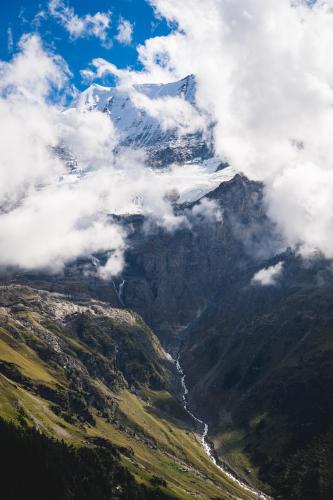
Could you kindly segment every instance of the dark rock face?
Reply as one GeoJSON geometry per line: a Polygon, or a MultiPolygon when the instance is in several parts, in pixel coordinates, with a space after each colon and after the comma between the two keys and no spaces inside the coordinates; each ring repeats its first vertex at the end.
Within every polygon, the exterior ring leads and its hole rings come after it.
{"type": "MultiPolygon", "coordinates": [[[[168,350],[181,347],[182,363],[190,390],[190,403],[197,414],[210,424],[210,438],[214,440],[217,452],[250,482],[255,481],[249,469],[255,467],[262,482],[271,485],[275,497],[283,499],[329,499],[333,497],[332,451],[333,447],[333,365],[332,361],[333,301],[333,271],[330,263],[319,257],[311,262],[305,262],[290,251],[281,252],[282,245],[276,229],[265,213],[263,186],[238,175],[206,196],[205,202],[214,203],[218,216],[209,218],[199,209],[200,202],[175,207],[176,213],[187,221],[172,233],[155,227],[146,232],[146,221],[140,216],[127,217],[122,221],[130,231],[130,243],[126,258],[126,267],[120,279],[107,283],[81,276],[88,262],[77,263],[66,270],[65,277],[49,279],[41,276],[27,277],[28,281],[34,280],[38,287],[56,291],[69,290],[73,295],[99,298],[119,307],[124,306],[137,311],[154,330],[168,350]],[[283,271],[276,286],[254,286],[251,281],[256,271],[283,261],[283,271]],[[250,466],[233,462],[233,448],[243,455],[250,466]],[[239,436],[236,441],[231,439],[225,445],[225,435],[239,436]]],[[[129,366],[126,351],[121,345],[120,367],[127,378],[136,379],[137,365],[129,366]]],[[[104,368],[85,361],[86,368],[94,373],[104,368]]],[[[149,366],[153,373],[159,368],[153,363],[149,366]]],[[[13,370],[9,365],[2,370],[13,370]]],[[[140,359],[140,367],[146,363],[140,359]]]]}
{"type": "MultiPolygon", "coordinates": [[[[331,498],[333,489],[333,476],[330,458],[333,447],[333,399],[332,331],[333,275],[331,264],[320,257],[307,263],[290,251],[279,253],[281,245],[275,228],[265,215],[262,186],[237,175],[231,182],[222,185],[205,198],[216,202],[222,214],[222,220],[192,219],[194,205],[176,207],[180,215],[187,214],[192,228],[182,228],[172,234],[157,230],[152,234],[143,236],[142,221],[135,224],[125,277],[124,301],[126,305],[140,312],[146,320],[158,333],[165,345],[171,346],[177,338],[177,330],[183,329],[182,362],[190,389],[190,401],[197,414],[210,423],[210,432],[220,454],[225,459],[233,461],[232,446],[222,444],[225,433],[241,433],[240,445],[243,454],[257,470],[260,481],[272,486],[274,495],[280,498],[331,498]],[[255,286],[250,282],[257,270],[283,262],[283,271],[276,286],[255,286]]],[[[239,472],[251,482],[251,472],[242,465],[239,472]]]]}
{"type": "Polygon", "coordinates": [[[233,281],[239,280],[246,270],[258,267],[271,251],[268,243],[275,239],[274,228],[264,213],[262,186],[237,175],[232,181],[223,184],[205,198],[215,202],[219,215],[216,219],[193,215],[193,210],[200,202],[176,207],[178,215],[186,215],[191,227],[182,227],[172,233],[159,229],[145,235],[142,220],[135,222],[124,275],[125,283],[123,294],[125,304],[139,312],[167,344],[172,336],[180,329],[186,326],[202,314],[218,291],[228,288],[233,281]]]}
{"type": "Polygon", "coordinates": [[[333,384],[332,340],[333,322],[332,308],[333,298],[333,277],[331,264],[321,259],[308,263],[288,253],[280,257],[284,262],[284,270],[277,286],[241,286],[240,282],[235,282],[215,299],[206,311],[188,331],[182,360],[191,388],[192,404],[202,416],[210,421],[212,433],[221,454],[225,456],[232,447],[223,443],[223,436],[236,431],[242,434],[241,444],[243,451],[259,469],[259,478],[273,486],[273,493],[279,498],[328,498],[332,495],[333,479],[330,457],[332,452],[333,384]]]}
{"type": "Polygon", "coordinates": [[[177,137],[177,133],[172,135],[157,148],[154,146],[146,146],[147,162],[152,168],[162,168],[170,165],[170,163],[179,163],[181,164],[192,160],[195,158],[200,158],[201,160],[205,160],[213,156],[213,149],[211,144],[211,140],[204,139],[202,132],[192,134],[188,134],[181,138],[177,137]]]}

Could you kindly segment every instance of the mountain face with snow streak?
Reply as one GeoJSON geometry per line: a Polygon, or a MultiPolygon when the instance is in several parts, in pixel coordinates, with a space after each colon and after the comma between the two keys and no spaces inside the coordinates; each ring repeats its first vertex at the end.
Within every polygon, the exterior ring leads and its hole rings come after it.
{"type": "MultiPolygon", "coordinates": [[[[173,162],[183,163],[194,160],[198,161],[213,157],[211,138],[204,136],[202,130],[182,135],[175,129],[162,129],[158,119],[150,115],[144,108],[137,105],[133,102],[129,91],[119,89],[115,87],[106,87],[93,83],[89,88],[83,91],[71,105],[83,111],[99,110],[108,114],[120,135],[120,145],[129,147],[145,149],[150,164],[155,167],[163,167],[173,162]]],[[[144,84],[134,86],[135,91],[153,101],[177,97],[182,99],[196,110],[195,98],[196,88],[195,78],[192,74],[179,81],[166,84],[144,84]]]]}

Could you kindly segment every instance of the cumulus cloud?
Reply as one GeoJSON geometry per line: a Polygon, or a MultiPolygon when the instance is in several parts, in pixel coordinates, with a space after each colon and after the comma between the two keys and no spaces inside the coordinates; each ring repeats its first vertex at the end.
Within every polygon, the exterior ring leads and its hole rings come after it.
{"type": "Polygon", "coordinates": [[[78,161],[81,168],[95,170],[103,166],[107,163],[112,165],[113,155],[113,150],[117,142],[116,132],[109,116],[96,110],[85,113],[80,112],[76,109],[71,108],[63,112],[58,124],[61,141],[66,145],[70,145],[70,151],[78,161]]]}
{"type": "Polygon", "coordinates": [[[256,285],[255,284],[263,286],[271,286],[276,285],[281,274],[283,270],[283,262],[279,262],[278,264],[263,269],[257,272],[252,279],[252,284],[256,285]]]}
{"type": "Polygon", "coordinates": [[[133,34],[133,26],[130,21],[125,19],[121,18],[118,25],[117,33],[116,37],[115,37],[118,42],[125,45],[129,45],[131,43],[133,34]]]}
{"type": "Polygon", "coordinates": [[[36,185],[60,175],[64,167],[57,159],[53,157],[50,148],[57,144],[57,129],[54,122],[55,109],[46,103],[46,97],[51,90],[65,84],[67,80],[66,66],[60,58],[55,56],[49,56],[42,48],[38,37],[23,37],[20,44],[20,51],[10,63],[0,61],[0,124],[1,129],[0,156],[0,195],[2,204],[12,202],[36,185]]]}
{"type": "MultiPolygon", "coordinates": [[[[120,228],[108,222],[105,214],[98,213],[96,205],[99,201],[89,191],[85,193],[81,186],[75,188],[56,186],[48,186],[45,190],[41,190],[29,195],[26,199],[10,212],[0,215],[0,243],[1,253],[0,262],[7,266],[17,266],[27,269],[48,269],[54,272],[61,272],[65,262],[69,262],[82,255],[88,256],[97,251],[105,251],[116,250],[118,255],[120,250],[124,247],[123,234],[120,228]]],[[[115,269],[111,266],[112,258],[103,272],[105,276],[115,269]]],[[[116,267],[116,271],[121,270],[116,267]]]]}
{"type": "Polygon", "coordinates": [[[34,36],[24,35],[19,44],[20,51],[15,55],[13,61],[9,63],[0,60],[0,88],[2,96],[17,98],[18,97],[26,98],[33,102],[42,103],[51,92],[64,86],[68,79],[69,71],[65,62],[60,56],[49,54],[43,50],[39,36],[34,36]]]}
{"type": "MultiPolygon", "coordinates": [[[[114,134],[111,122],[102,115],[97,117],[94,113],[84,116],[63,113],[61,108],[54,104],[51,99],[54,90],[66,84],[68,70],[63,60],[57,56],[46,52],[37,36],[25,36],[20,42],[20,52],[9,62],[0,62],[0,132],[2,139],[0,146],[0,265],[5,266],[17,266],[28,269],[45,268],[60,271],[65,263],[82,255],[105,250],[119,252],[125,247],[123,229],[111,224],[104,209],[102,190],[94,191],[95,185],[91,176],[81,182],[77,179],[72,183],[64,164],[53,152],[60,142],[66,139],[75,153],[80,148],[82,164],[88,169],[93,162],[98,170],[103,154],[113,146],[114,134]]],[[[110,255],[108,270],[115,269],[110,255]]]]}
{"type": "MultiPolygon", "coordinates": [[[[124,149],[115,155],[114,151],[118,143],[118,136],[108,115],[97,110],[86,112],[80,109],[64,109],[58,99],[59,92],[68,86],[69,71],[63,59],[45,50],[39,36],[24,36],[20,43],[20,49],[10,62],[0,62],[0,169],[0,266],[34,270],[42,268],[54,272],[60,272],[65,264],[83,256],[91,256],[99,252],[107,254],[106,265],[98,264],[96,271],[99,276],[105,279],[120,272],[124,264],[124,254],[127,244],[127,233],[114,216],[133,213],[143,213],[149,220],[149,224],[159,225],[171,232],[186,223],[185,217],[175,216],[168,193],[177,186],[182,197],[192,196],[194,187],[210,190],[209,179],[203,179],[203,184],[199,184],[204,168],[199,166],[188,168],[188,176],[180,173],[180,167],[173,166],[163,171],[155,171],[146,167],[144,152],[124,149]],[[72,173],[61,158],[61,150],[76,158],[80,167],[72,173]]],[[[211,207],[202,207],[204,213],[208,213],[211,207]]]]}
{"type": "Polygon", "coordinates": [[[48,7],[50,13],[68,32],[73,39],[88,37],[96,37],[105,43],[107,40],[108,32],[111,22],[111,11],[103,12],[98,12],[93,15],[91,13],[81,17],[76,14],[73,8],[68,5],[62,0],[50,0],[48,7]]]}
{"type": "MultiPolygon", "coordinates": [[[[158,119],[165,128],[176,128],[185,133],[204,128],[208,121],[215,124],[214,131],[216,152],[235,168],[250,177],[264,182],[269,215],[278,225],[287,243],[306,255],[317,249],[329,258],[333,258],[333,143],[331,136],[333,121],[333,60],[329,57],[333,41],[333,0],[319,0],[310,7],[306,2],[285,0],[242,0],[235,2],[228,0],[151,0],[152,6],[176,28],[169,35],[151,38],[138,48],[142,71],[121,70],[111,63],[98,58],[92,62],[95,71],[84,74],[88,78],[111,72],[118,78],[120,88],[126,88],[136,105],[158,119]],[[169,82],[195,73],[197,83],[196,106],[192,107],[180,97],[151,99],[137,90],[137,83],[169,82]]],[[[102,250],[110,251],[110,267],[113,271],[121,266],[126,236],[107,214],[140,211],[171,230],[182,222],[173,213],[168,193],[176,187],[182,200],[198,187],[199,173],[192,171],[183,181],[177,166],[159,174],[145,167],[144,158],[128,151],[115,158],[112,152],[118,139],[110,121],[99,112],[82,113],[77,110],[64,112],[51,101],[54,91],[64,86],[69,71],[59,57],[46,53],[37,37],[25,37],[21,43],[21,52],[9,63],[0,62],[1,90],[0,109],[3,140],[0,145],[0,192],[2,212],[4,253],[0,263],[32,267],[52,265],[41,249],[47,242],[41,233],[33,232],[33,220],[43,228],[42,214],[47,196],[52,200],[53,212],[48,212],[51,221],[59,211],[64,219],[64,226],[54,224],[59,237],[64,239],[63,251],[54,244],[48,251],[59,267],[79,255],[102,250]],[[79,159],[85,175],[70,181],[62,162],[53,155],[51,150],[64,140],[79,159]],[[21,240],[11,235],[10,229],[16,222],[22,227],[29,227],[40,248],[40,259],[16,258],[13,249],[25,246],[28,235],[23,230],[21,240]],[[105,230],[108,238],[96,237],[97,227],[105,230]],[[72,212],[67,218],[61,210],[62,205],[72,212]],[[64,180],[56,184],[52,181],[63,176],[64,180]]],[[[50,4],[60,22],[71,27],[73,37],[81,36],[81,22],[76,23],[76,13],[61,1],[52,0],[50,4]]],[[[90,35],[106,40],[107,25],[102,23],[94,32],[91,24],[83,22],[90,35]]]]}
{"type": "MultiPolygon", "coordinates": [[[[98,73],[112,71],[120,80],[121,85],[148,82],[167,82],[192,73],[196,75],[197,87],[196,103],[199,108],[205,110],[216,125],[214,131],[216,152],[237,169],[253,179],[264,181],[266,188],[266,199],[270,216],[291,245],[307,254],[319,249],[326,257],[333,258],[333,193],[332,172],[333,142],[330,135],[333,125],[333,61],[329,53],[333,43],[333,0],[319,0],[315,2],[283,0],[241,0],[237,2],[222,0],[188,0],[149,0],[159,16],[165,17],[175,28],[169,35],[150,38],[137,49],[143,70],[136,72],[121,70],[100,59],[94,61],[98,73]]],[[[172,109],[173,102],[162,104],[172,109]]],[[[156,112],[150,103],[150,112],[156,112]]]]}

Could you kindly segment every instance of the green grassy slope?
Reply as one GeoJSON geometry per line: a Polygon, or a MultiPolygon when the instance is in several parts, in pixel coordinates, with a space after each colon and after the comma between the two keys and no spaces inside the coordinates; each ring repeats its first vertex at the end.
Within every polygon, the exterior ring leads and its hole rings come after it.
{"type": "Polygon", "coordinates": [[[58,294],[35,290],[26,286],[12,285],[0,287],[0,417],[16,426],[36,429],[49,439],[63,440],[77,449],[85,448],[101,450],[110,442],[116,447],[118,465],[130,473],[138,484],[152,492],[158,486],[160,493],[178,498],[251,498],[250,494],[244,491],[216,468],[206,455],[192,428],[193,424],[169,389],[174,383],[172,366],[155,336],[138,315],[126,310],[115,309],[95,300],[78,301],[58,294]]]}

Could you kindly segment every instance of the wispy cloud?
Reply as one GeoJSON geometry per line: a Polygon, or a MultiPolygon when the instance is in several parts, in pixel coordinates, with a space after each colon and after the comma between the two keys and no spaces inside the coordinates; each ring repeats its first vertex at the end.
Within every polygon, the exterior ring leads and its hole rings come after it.
{"type": "Polygon", "coordinates": [[[11,27],[10,25],[7,29],[7,47],[8,53],[12,53],[13,51],[14,45],[13,36],[13,32],[11,27]]]}
{"type": "Polygon", "coordinates": [[[283,262],[279,262],[278,264],[262,269],[255,274],[252,279],[252,284],[255,284],[263,286],[271,286],[276,285],[280,277],[283,270],[283,262]]]}
{"type": "Polygon", "coordinates": [[[131,43],[133,34],[133,25],[129,22],[131,21],[121,18],[119,22],[118,27],[117,34],[115,38],[118,42],[125,45],[129,45],[131,43]]]}
{"type": "Polygon", "coordinates": [[[42,9],[38,11],[34,17],[31,23],[31,26],[37,31],[40,29],[43,23],[47,18],[48,16],[48,12],[45,10],[42,9]]]}
{"type": "Polygon", "coordinates": [[[111,11],[103,12],[98,12],[94,14],[87,14],[81,17],[76,14],[73,8],[68,5],[62,0],[51,0],[48,5],[48,9],[50,13],[68,32],[73,39],[88,37],[95,37],[99,39],[104,43],[107,43],[108,33],[111,23],[111,11]]]}

